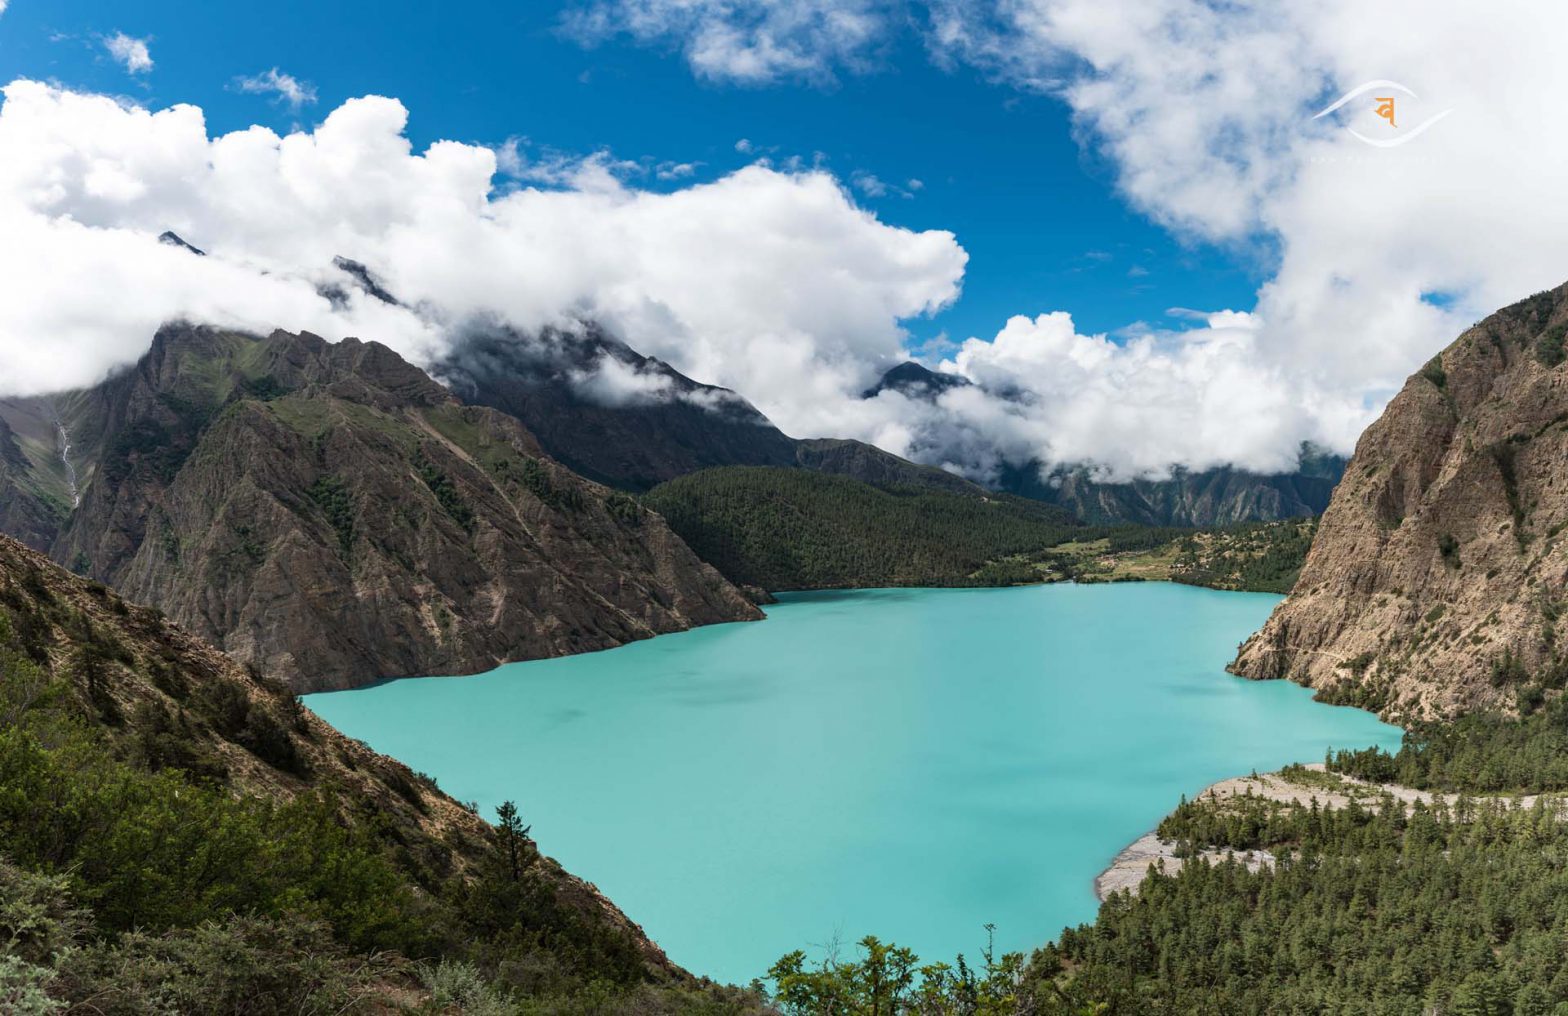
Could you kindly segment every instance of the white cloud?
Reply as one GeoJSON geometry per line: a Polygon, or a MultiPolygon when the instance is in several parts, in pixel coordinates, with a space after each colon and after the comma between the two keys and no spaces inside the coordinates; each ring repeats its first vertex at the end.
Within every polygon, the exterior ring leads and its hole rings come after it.
{"type": "MultiPolygon", "coordinates": [[[[1080,136],[1114,165],[1117,185],[1130,204],[1186,241],[1222,246],[1257,262],[1267,276],[1250,311],[1246,341],[1217,341],[1213,327],[1163,337],[1161,354],[1105,351],[1095,374],[1079,379],[1090,392],[1109,380],[1165,409],[1106,407],[1100,443],[1034,429],[1033,445],[1040,453],[1089,455],[1116,468],[1136,469],[1166,453],[1172,461],[1190,461],[1194,427],[1214,441],[1206,450],[1254,467],[1280,462],[1305,437],[1345,450],[1407,375],[1466,326],[1493,309],[1568,278],[1568,205],[1561,200],[1561,168],[1568,161],[1568,64],[1555,41],[1568,34],[1568,5],[1539,1],[1497,5],[1393,0],[1370,18],[1360,0],[1281,5],[1270,0],[1148,0],[1113,5],[1097,0],[913,0],[902,11],[890,5],[852,5],[867,22],[858,37],[885,40],[914,9],[936,61],[978,67],[1008,87],[1056,95],[1070,107],[1080,136]],[[1387,150],[1366,146],[1344,130],[1347,118],[1362,131],[1387,129],[1373,117],[1371,96],[1319,121],[1312,115],[1363,81],[1396,79],[1421,97],[1400,96],[1401,122],[1413,126],[1450,107],[1454,113],[1408,144],[1387,150]],[[1278,398],[1259,404],[1254,418],[1237,418],[1222,399],[1207,397],[1240,376],[1256,379],[1278,398]],[[1187,404],[1139,372],[1179,369],[1192,389],[1187,404]],[[1135,440],[1127,422],[1141,420],[1149,432],[1135,440]]],[[[619,7],[651,18],[657,29],[625,30],[636,38],[681,40],[689,57],[703,19],[654,16],[657,8],[727,12],[730,24],[752,9],[750,4],[627,2],[619,7]]],[[[834,44],[807,51],[810,35],[798,35],[795,58],[805,66],[830,67],[842,58],[834,44]]],[[[924,434],[901,417],[896,425],[865,421],[863,434],[924,434]]],[[[1093,347],[1035,339],[1061,357],[1093,347]]],[[[806,17],[817,5],[785,2],[768,7],[806,17]]],[[[978,373],[987,359],[976,349],[966,363],[978,373]]],[[[1026,371],[1015,386],[1044,385],[1026,371]]]]}
{"type": "MultiPolygon", "coordinates": [[[[1568,93],[1568,69],[1551,41],[1568,32],[1568,7],[1545,3],[1487,6],[1396,0],[1371,20],[1354,0],[1298,5],[1160,0],[1114,9],[1093,0],[1020,0],[987,10],[971,3],[942,3],[935,22],[943,44],[1015,85],[1054,90],[1070,105],[1081,130],[1114,159],[1122,192],[1135,206],[1185,237],[1261,249],[1275,270],[1257,294],[1255,342],[1230,354],[1238,362],[1291,379],[1296,402],[1264,413],[1270,423],[1285,413],[1300,417],[1304,437],[1324,438],[1343,451],[1406,375],[1473,321],[1497,307],[1568,279],[1568,206],[1561,201],[1558,167],[1568,163],[1568,110],[1546,97],[1568,93]],[[1312,115],[1342,93],[1372,79],[1398,79],[1422,96],[1400,103],[1410,127],[1450,106],[1456,112],[1409,144],[1388,150],[1368,147],[1344,131],[1342,115],[1314,122],[1312,115]],[[1436,291],[1454,297],[1445,309],[1422,297],[1436,291]]],[[[1343,112],[1375,124],[1371,98],[1343,112]]]]}
{"type": "Polygon", "coordinates": [[[594,364],[592,369],[572,372],[571,383],[584,396],[592,401],[611,406],[644,404],[668,401],[673,395],[673,382],[668,375],[643,371],[612,356],[602,356],[594,364]]]}
{"type": "Polygon", "coordinates": [[[148,46],[149,39],[131,37],[122,32],[116,32],[115,34],[104,38],[103,43],[110,56],[122,65],[128,73],[135,74],[149,72],[154,66],[148,46]]]}
{"type": "Polygon", "coordinates": [[[300,80],[274,67],[260,74],[236,79],[235,85],[240,91],[255,94],[274,94],[278,100],[296,111],[306,105],[315,103],[317,99],[316,90],[311,83],[300,80]]]}
{"type": "Polygon", "coordinates": [[[3,15],[6,9],[7,5],[7,0],[0,0],[0,15],[3,15]]]}
{"type": "Polygon", "coordinates": [[[695,175],[699,164],[689,162],[679,163],[667,161],[659,164],[656,168],[656,177],[661,180],[674,180],[688,178],[695,175]]]}
{"type": "MultiPolygon", "coordinates": [[[[749,394],[784,427],[816,434],[832,414],[876,362],[897,357],[903,338],[900,320],[938,308],[956,297],[966,258],[951,233],[893,228],[857,206],[832,175],[750,166],[716,180],[658,194],[627,187],[592,156],[575,175],[562,170],[550,188],[491,189],[498,156],[489,148],[443,141],[416,153],[403,134],[407,113],[395,99],[369,97],[344,103],[313,130],[281,136],[261,126],[210,138],[201,110],[186,104],[155,111],[22,80],[7,86],[0,115],[0,230],[0,275],[20,298],[0,301],[0,387],[13,394],[85,384],[142,354],[159,322],[182,316],[260,329],[278,327],[378,339],[423,362],[444,351],[446,334],[485,314],[530,330],[574,316],[593,317],[684,372],[749,394]],[[341,312],[316,293],[337,253],[361,260],[413,311],[354,294],[341,312]],[[168,228],[210,253],[204,259],[155,241],[168,228]]],[[[611,396],[637,387],[637,378],[604,381],[611,396]]]]}
{"type": "Polygon", "coordinates": [[[889,191],[888,185],[875,175],[864,171],[857,171],[851,175],[851,182],[856,188],[869,197],[882,197],[887,195],[889,191]]]}
{"type": "Polygon", "coordinates": [[[623,35],[643,44],[677,44],[696,75],[707,79],[747,84],[765,84],[784,79],[831,82],[838,70],[863,71],[874,65],[889,28],[889,12],[897,6],[897,0],[590,0],[571,10],[562,22],[568,33],[590,44],[623,35]]]}

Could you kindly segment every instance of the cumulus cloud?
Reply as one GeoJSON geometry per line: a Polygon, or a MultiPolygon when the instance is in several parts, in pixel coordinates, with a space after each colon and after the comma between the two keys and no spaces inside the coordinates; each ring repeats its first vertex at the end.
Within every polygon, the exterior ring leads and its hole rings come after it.
{"type": "Polygon", "coordinates": [[[896,0],[624,0],[594,0],[570,10],[562,24],[569,34],[591,44],[623,35],[643,44],[677,45],[696,74],[706,79],[747,84],[765,84],[784,79],[831,83],[839,70],[862,71],[874,65],[889,28],[889,12],[896,8],[896,0]]]}
{"type": "Polygon", "coordinates": [[[273,67],[260,74],[236,79],[235,85],[240,91],[255,94],[272,94],[280,102],[297,111],[306,105],[313,104],[317,101],[316,90],[311,83],[300,80],[273,67]]]}
{"type": "Polygon", "coordinates": [[[1308,418],[1310,434],[1344,450],[1401,379],[1471,322],[1498,306],[1568,279],[1567,218],[1554,168],[1568,162],[1568,112],[1546,98],[1568,92],[1568,68],[1546,41],[1568,30],[1568,8],[1540,3],[1486,7],[1398,0],[1371,19],[1351,0],[1305,5],[1159,0],[1113,11],[1091,0],[1017,0],[997,8],[964,2],[939,4],[934,24],[945,46],[1016,86],[1054,90],[1070,105],[1082,130],[1115,161],[1120,189],[1135,206],[1182,235],[1221,244],[1251,244],[1274,269],[1253,307],[1258,335],[1245,354],[1257,369],[1281,372],[1297,391],[1293,411],[1308,418]],[[1321,120],[1312,115],[1364,81],[1395,78],[1421,97],[1400,96],[1403,119],[1410,128],[1451,108],[1455,112],[1408,144],[1386,149],[1365,145],[1345,128],[1377,131],[1371,96],[1321,120]],[[1332,403],[1313,402],[1313,393],[1337,393],[1332,403]]]}
{"type": "MultiPolygon", "coordinates": [[[[1190,464],[1215,457],[1263,469],[1285,462],[1300,439],[1314,439],[1344,452],[1410,371],[1490,310],[1568,278],[1568,206],[1561,201],[1558,167],[1568,164],[1568,66],[1552,42],[1568,31],[1568,7],[1558,4],[1475,5],[1393,0],[1371,18],[1356,0],[1283,5],[1264,0],[1149,0],[1125,5],[1093,0],[911,0],[903,5],[856,5],[863,39],[885,39],[906,23],[919,23],[936,62],[977,67],[1005,87],[1055,95],[1071,109],[1081,139],[1107,156],[1127,202],[1187,241],[1222,246],[1258,263],[1267,276],[1241,326],[1198,313],[1202,326],[1133,340],[1123,351],[1094,337],[1061,340],[1061,318],[1024,306],[1030,316],[1007,323],[992,349],[970,345],[952,368],[992,378],[1005,360],[1012,387],[1040,398],[967,408],[971,418],[915,422],[909,413],[862,421],[863,434],[914,449],[945,425],[954,442],[981,427],[995,427],[997,443],[1043,456],[1084,455],[1125,474],[1162,459],[1190,464]],[[1413,127],[1453,110],[1410,143],[1385,149],[1366,145],[1349,132],[1394,140],[1372,111],[1374,92],[1319,120],[1313,115],[1365,81],[1398,80],[1402,123],[1413,127]],[[1048,381],[1046,368],[1000,354],[1023,335],[1079,384],[1069,390],[1048,381]],[[1244,418],[1230,409],[1248,390],[1270,393],[1244,418]],[[1173,370],[1185,385],[1167,389],[1160,375],[1173,370]],[[1201,451],[1188,438],[1205,434],[1201,451]]],[[[665,17],[633,37],[679,39],[689,58],[702,19],[665,17]]],[[[840,54],[830,45],[795,57],[807,66],[831,66],[840,54]]],[[[768,4],[778,17],[807,17],[815,4],[768,4]]],[[[742,16],[750,4],[676,5],[742,16]]],[[[653,5],[627,0],[617,7],[649,14],[653,5]]],[[[974,403],[982,391],[943,399],[974,403]]]]}
{"type": "MultiPolygon", "coordinates": [[[[970,339],[941,367],[976,381],[980,389],[946,392],[939,408],[958,422],[958,432],[975,428],[968,418],[977,417],[996,452],[1017,465],[1035,459],[1048,463],[1092,463],[1109,478],[1164,475],[1174,463],[1200,469],[1239,462],[1266,473],[1295,469],[1297,442],[1314,431],[1314,421],[1302,405],[1343,412],[1332,393],[1308,389],[1301,380],[1257,355],[1262,323],[1250,313],[1220,312],[1208,316],[1202,328],[1184,332],[1146,330],[1120,341],[1078,333],[1069,314],[1057,313],[1012,318],[992,342],[970,339]]],[[[951,462],[985,465],[982,451],[943,448],[945,427],[930,428],[933,453],[951,462]]]]}
{"type": "Polygon", "coordinates": [[[105,37],[103,41],[105,48],[112,58],[123,66],[128,73],[135,74],[149,72],[153,67],[153,61],[150,55],[148,39],[129,36],[122,32],[117,32],[111,36],[105,37]]]}
{"type": "MultiPolygon", "coordinates": [[[[421,362],[440,357],[452,336],[475,319],[499,319],[522,331],[589,317],[690,375],[746,392],[787,429],[821,433],[818,403],[842,403],[875,363],[899,355],[902,319],[936,310],[956,297],[967,257],[949,232],[896,229],[855,205],[836,178],[819,171],[786,172],[760,165],[664,194],[633,189],[608,172],[562,172],[551,186],[492,190],[498,154],[485,147],[442,141],[416,153],[404,135],[408,112],[392,98],[369,97],[344,103],[313,130],[281,135],[259,126],[211,138],[200,109],[184,104],[157,111],[20,80],[5,88],[0,120],[0,220],[9,242],[0,246],[0,273],[23,299],[0,300],[0,388],[13,395],[85,384],[142,353],[159,322],[182,316],[262,330],[278,327],[378,339],[421,362]],[[351,287],[336,307],[317,288],[343,282],[331,261],[338,254],[362,260],[403,304],[392,307],[351,287]],[[210,253],[203,259],[155,240],[167,228],[210,253]]],[[[635,393],[637,377],[598,381],[610,398],[635,393]]]]}

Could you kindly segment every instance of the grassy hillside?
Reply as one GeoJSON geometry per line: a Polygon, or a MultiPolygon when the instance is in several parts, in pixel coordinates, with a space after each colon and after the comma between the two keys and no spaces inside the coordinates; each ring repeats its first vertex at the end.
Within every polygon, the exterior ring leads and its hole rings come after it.
{"type": "Polygon", "coordinates": [[[1010,496],[956,493],[902,485],[876,487],[847,477],[788,468],[727,467],[690,474],[657,486],[644,499],[703,558],[732,581],[773,590],[896,585],[991,585],[1040,580],[1037,570],[1014,559],[1071,537],[1078,527],[1058,509],[1010,496]]]}
{"type": "Polygon", "coordinates": [[[425,778],[330,729],[280,685],[266,681],[162,619],[0,536],[0,1011],[104,1013],[667,1013],[748,1011],[752,995],[705,988],[676,967],[612,904],[540,852],[521,818],[494,828],[425,778]]]}

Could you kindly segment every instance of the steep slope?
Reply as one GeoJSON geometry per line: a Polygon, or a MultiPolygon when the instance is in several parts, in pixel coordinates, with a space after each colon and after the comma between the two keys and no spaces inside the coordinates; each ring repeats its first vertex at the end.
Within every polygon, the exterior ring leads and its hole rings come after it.
{"type": "Polygon", "coordinates": [[[548,329],[532,337],[501,329],[470,336],[451,356],[431,369],[467,402],[501,410],[520,419],[553,457],[592,480],[639,493],[676,476],[717,465],[792,465],[795,443],[745,400],[728,390],[695,382],[660,361],[639,354],[598,327],[589,324],[577,332],[548,329]]]}
{"type": "Polygon", "coordinates": [[[70,506],[50,497],[40,486],[34,476],[32,463],[24,453],[14,433],[4,418],[0,416],[0,532],[11,533],[28,546],[40,550],[46,549],[52,542],[70,506]]]}
{"type": "Polygon", "coordinates": [[[1262,630],[1246,642],[1232,668],[1247,677],[1296,679],[1331,700],[1361,704],[1393,717],[1448,715],[1488,707],[1535,707],[1547,688],[1560,688],[1568,674],[1563,658],[1568,569],[1568,371],[1563,339],[1568,330],[1568,285],[1507,307],[1468,330],[1410,379],[1362,438],[1335,494],[1296,586],[1262,630]]]}
{"type": "Polygon", "coordinates": [[[491,409],[463,406],[445,389],[382,345],[277,332],[266,338],[180,324],[164,328],[135,368],[69,400],[77,409],[73,435],[92,456],[81,466],[81,503],[49,548],[54,559],[163,609],[179,622],[300,691],[340,688],[398,675],[472,672],[504,661],[596,649],[698,624],[759,617],[753,605],[632,499],[585,481],[548,458],[519,421],[491,409]]]}
{"type": "Polygon", "coordinates": [[[795,448],[795,465],[812,471],[848,477],[876,487],[909,487],[940,491],[972,497],[982,497],[992,493],[980,485],[936,467],[917,464],[860,441],[841,439],[806,439],[797,442],[795,448]]]}
{"type": "Polygon", "coordinates": [[[892,482],[874,485],[843,475],[830,475],[803,469],[737,466],[706,470],[668,481],[644,497],[696,551],[733,581],[774,590],[907,585],[993,585],[1041,580],[1040,573],[1020,557],[1071,537],[1078,530],[1073,520],[1058,509],[972,486],[966,491],[892,482]]]}
{"type": "MultiPolygon", "coordinates": [[[[52,949],[37,941],[52,915],[37,912],[27,926],[16,924],[14,864],[51,875],[93,910],[67,916],[86,938],[52,944],[87,946],[55,989],[70,995],[95,957],[126,957],[96,974],[101,992],[84,1003],[86,1011],[240,1011],[196,1006],[179,993],[146,1010],[131,1001],[147,980],[172,979],[185,986],[264,977],[265,965],[285,957],[262,955],[257,969],[225,971],[240,955],[220,950],[190,957],[197,969],[135,961],[136,950],[157,946],[138,934],[235,936],[239,946],[250,928],[285,929],[275,943],[289,947],[294,932],[314,936],[323,923],[332,944],[310,967],[315,978],[341,948],[366,955],[345,964],[410,982],[406,968],[386,961],[383,950],[477,962],[526,993],[591,983],[634,992],[656,983],[685,993],[695,985],[614,905],[523,839],[523,864],[507,864],[508,839],[428,779],[334,731],[287,691],[172,624],[158,611],[129,603],[99,584],[71,575],[7,537],[0,537],[0,773],[9,792],[0,803],[0,885],[8,937],[0,956],[41,962],[52,949]]],[[[594,1011],[688,1011],[635,1005],[594,1011]]],[[[283,1011],[258,1000],[247,1012],[283,1011]]],[[[391,1001],[416,1002],[406,986],[391,1001]]],[[[394,1011],[361,1002],[352,1011],[394,1011]]]]}

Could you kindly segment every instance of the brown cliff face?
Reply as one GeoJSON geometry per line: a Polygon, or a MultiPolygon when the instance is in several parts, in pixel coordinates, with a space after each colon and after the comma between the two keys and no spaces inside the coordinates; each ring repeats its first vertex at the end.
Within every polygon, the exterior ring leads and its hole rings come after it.
{"type": "Polygon", "coordinates": [[[392,676],[474,672],[503,662],[597,649],[700,624],[760,617],[755,607],[685,546],[655,514],[551,461],[520,422],[498,411],[461,405],[448,391],[380,344],[277,332],[266,339],[204,327],[169,326],[136,368],[70,400],[79,407],[73,439],[96,453],[81,465],[81,503],[49,547],[55,560],[164,610],[179,623],[300,692],[349,687],[392,676]]]}
{"type": "Polygon", "coordinates": [[[1483,708],[1532,708],[1546,689],[1561,688],[1568,674],[1568,454],[1568,371],[1563,346],[1568,324],[1568,285],[1500,311],[1473,327],[1413,377],[1362,437],[1327,510],[1299,579],[1263,629],[1245,643],[1231,669],[1247,677],[1288,678],[1318,689],[1323,698],[1370,707],[1390,718],[1445,716],[1483,708]]]}

